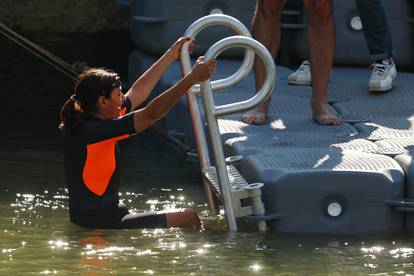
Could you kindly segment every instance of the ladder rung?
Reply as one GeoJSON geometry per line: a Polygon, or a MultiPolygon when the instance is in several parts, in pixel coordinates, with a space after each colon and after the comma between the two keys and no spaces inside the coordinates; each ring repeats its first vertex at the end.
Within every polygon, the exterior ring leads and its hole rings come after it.
{"type": "MultiPolygon", "coordinates": [[[[232,165],[227,165],[227,169],[230,187],[232,191],[232,192],[248,185],[246,181],[236,168],[232,165]]],[[[203,175],[208,179],[210,183],[214,188],[217,194],[221,195],[221,191],[218,184],[217,175],[215,167],[211,167],[207,169],[203,169],[203,175]]]]}

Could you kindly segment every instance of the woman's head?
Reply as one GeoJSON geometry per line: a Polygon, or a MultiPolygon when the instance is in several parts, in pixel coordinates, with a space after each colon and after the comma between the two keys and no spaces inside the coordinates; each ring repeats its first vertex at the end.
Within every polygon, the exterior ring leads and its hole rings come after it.
{"type": "Polygon", "coordinates": [[[80,75],[78,80],[75,85],[75,92],[65,103],[62,108],[60,113],[61,121],[59,128],[62,130],[69,130],[80,122],[85,114],[91,114],[103,118],[111,118],[116,117],[119,113],[123,98],[119,76],[115,73],[105,69],[97,68],[93,68],[86,71],[80,75]]]}

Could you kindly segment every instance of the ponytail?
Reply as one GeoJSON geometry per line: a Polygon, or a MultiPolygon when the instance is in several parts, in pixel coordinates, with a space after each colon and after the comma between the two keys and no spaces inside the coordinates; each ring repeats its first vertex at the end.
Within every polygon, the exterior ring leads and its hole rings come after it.
{"type": "Polygon", "coordinates": [[[70,131],[80,123],[84,114],[80,106],[80,103],[71,97],[70,99],[65,102],[61,109],[60,114],[61,122],[59,125],[59,129],[63,131],[70,131]]]}

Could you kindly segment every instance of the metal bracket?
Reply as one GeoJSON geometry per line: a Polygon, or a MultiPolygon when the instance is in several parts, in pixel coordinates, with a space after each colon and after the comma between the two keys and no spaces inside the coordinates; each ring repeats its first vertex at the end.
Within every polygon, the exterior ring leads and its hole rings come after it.
{"type": "Polygon", "coordinates": [[[267,214],[266,213],[263,215],[250,215],[245,217],[248,219],[254,221],[259,221],[261,220],[266,221],[275,220],[279,219],[283,217],[283,215],[275,213],[267,214]]]}
{"type": "Polygon", "coordinates": [[[395,208],[396,210],[404,212],[414,212],[414,199],[403,199],[399,200],[385,200],[385,203],[395,208]]]}
{"type": "MultiPolygon", "coordinates": [[[[235,217],[239,218],[242,217],[251,216],[259,218],[265,215],[265,211],[261,196],[261,189],[264,184],[262,183],[256,183],[248,184],[233,165],[227,165],[227,169],[229,181],[233,208],[235,217]]],[[[221,193],[217,178],[215,166],[208,169],[204,169],[203,174],[215,191],[219,198],[221,198],[221,193]]],[[[266,225],[265,220],[257,219],[256,220],[258,224],[259,231],[266,231],[266,225]]],[[[233,161],[233,158],[228,159],[233,161]]]]}

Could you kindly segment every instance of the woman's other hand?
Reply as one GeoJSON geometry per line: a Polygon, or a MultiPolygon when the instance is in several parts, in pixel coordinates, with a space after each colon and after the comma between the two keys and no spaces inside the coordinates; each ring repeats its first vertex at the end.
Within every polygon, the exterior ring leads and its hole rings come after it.
{"type": "Polygon", "coordinates": [[[215,72],[216,64],[216,60],[212,60],[207,63],[204,60],[203,56],[202,56],[197,59],[197,60],[195,65],[190,73],[191,78],[194,83],[198,83],[206,80],[210,78],[215,72]]]}

